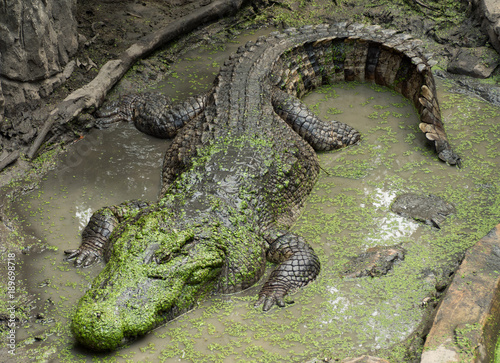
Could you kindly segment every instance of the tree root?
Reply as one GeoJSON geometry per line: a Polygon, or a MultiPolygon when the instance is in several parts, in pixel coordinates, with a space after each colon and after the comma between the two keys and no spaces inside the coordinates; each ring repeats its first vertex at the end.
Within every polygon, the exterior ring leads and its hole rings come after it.
{"type": "Polygon", "coordinates": [[[73,92],[57,105],[47,118],[43,127],[27,153],[28,159],[33,159],[54,124],[64,124],[74,119],[84,110],[93,107],[98,108],[103,102],[107,94],[111,89],[124,75],[136,61],[148,55],[155,50],[176,38],[193,30],[203,24],[237,12],[246,0],[217,0],[196,10],[189,14],[174,21],[167,26],[153,33],[146,35],[122,53],[118,59],[108,61],[101,69],[96,77],[89,83],[73,92]]]}

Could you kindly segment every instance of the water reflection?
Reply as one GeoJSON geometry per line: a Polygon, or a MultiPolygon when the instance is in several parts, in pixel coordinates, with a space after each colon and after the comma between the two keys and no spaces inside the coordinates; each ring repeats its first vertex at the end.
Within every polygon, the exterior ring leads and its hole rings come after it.
{"type": "MultiPolygon", "coordinates": [[[[372,231],[367,235],[365,247],[369,247],[385,245],[394,245],[405,241],[405,238],[410,237],[413,233],[417,231],[420,225],[416,222],[407,218],[402,217],[390,211],[390,206],[396,197],[398,192],[394,190],[387,190],[380,188],[365,188],[364,192],[367,197],[371,196],[370,201],[374,207],[384,213],[379,213],[383,216],[377,218],[376,223],[378,227],[377,230],[372,231]]],[[[365,207],[363,203],[361,207],[365,207]]]]}
{"type": "Polygon", "coordinates": [[[75,216],[77,220],[79,223],[79,229],[82,230],[87,224],[90,219],[91,216],[94,211],[92,208],[81,205],[80,206],[76,205],[75,207],[76,211],[75,212],[75,216]]]}

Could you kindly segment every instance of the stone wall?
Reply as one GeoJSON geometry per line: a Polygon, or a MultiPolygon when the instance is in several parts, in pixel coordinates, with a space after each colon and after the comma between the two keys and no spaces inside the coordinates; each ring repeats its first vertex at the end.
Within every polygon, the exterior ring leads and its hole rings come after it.
{"type": "Polygon", "coordinates": [[[76,0],[0,0],[0,81],[7,108],[23,102],[32,100],[49,93],[64,80],[62,74],[65,66],[78,47],[77,34],[77,23],[74,15],[76,10],[76,0]]]}

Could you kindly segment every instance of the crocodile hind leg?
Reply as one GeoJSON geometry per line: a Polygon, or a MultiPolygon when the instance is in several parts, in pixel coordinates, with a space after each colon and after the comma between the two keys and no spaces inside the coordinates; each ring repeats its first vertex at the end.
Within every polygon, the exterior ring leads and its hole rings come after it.
{"type": "Polygon", "coordinates": [[[305,286],[316,278],[320,270],[320,262],[314,251],[305,240],[301,237],[291,233],[288,233],[276,239],[267,250],[266,256],[268,261],[279,264],[271,274],[268,280],[263,286],[260,292],[255,306],[263,305],[263,310],[267,311],[275,304],[281,307],[285,305],[284,298],[287,294],[301,287],[305,286]]]}
{"type": "Polygon", "coordinates": [[[82,242],[78,249],[74,249],[63,251],[67,255],[65,260],[71,260],[75,259],[75,266],[80,267],[89,267],[103,257],[105,251],[108,246],[111,235],[120,222],[128,218],[137,214],[140,210],[149,206],[148,202],[135,200],[122,203],[116,206],[105,207],[100,209],[93,213],[89,222],[82,232],[82,242]]]}
{"type": "Polygon", "coordinates": [[[317,151],[326,151],[336,149],[357,143],[360,139],[360,133],[353,128],[344,123],[336,121],[327,122],[320,119],[301,102],[298,98],[287,93],[278,88],[274,88],[272,96],[272,102],[276,113],[282,118],[305,140],[317,151]]]}
{"type": "Polygon", "coordinates": [[[161,138],[173,138],[183,126],[198,115],[204,110],[207,98],[206,96],[190,97],[181,103],[173,104],[168,96],[157,93],[147,93],[143,94],[136,94],[124,96],[120,101],[113,103],[107,107],[97,112],[98,119],[97,126],[105,126],[115,122],[124,121],[133,122],[136,128],[140,131],[153,136],[161,138]]]}

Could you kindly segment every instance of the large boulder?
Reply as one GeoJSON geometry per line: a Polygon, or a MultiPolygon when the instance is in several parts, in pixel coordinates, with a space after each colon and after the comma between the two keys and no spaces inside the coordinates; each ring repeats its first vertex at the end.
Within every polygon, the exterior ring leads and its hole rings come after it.
{"type": "Polygon", "coordinates": [[[490,42],[496,50],[500,53],[500,0],[471,0],[475,7],[478,15],[482,20],[482,24],[481,26],[484,32],[488,35],[490,42]]]}
{"type": "Polygon", "coordinates": [[[500,223],[467,251],[465,256],[435,314],[434,321],[426,339],[420,363],[494,362],[493,356],[498,336],[498,328],[500,324],[500,223]]]}
{"type": "Polygon", "coordinates": [[[9,0],[0,7],[0,51],[1,57],[0,80],[7,106],[11,106],[26,101],[39,98],[40,94],[44,95],[49,93],[64,80],[62,74],[65,66],[78,47],[77,34],[77,23],[74,15],[76,8],[76,0],[9,0]]]}
{"type": "Polygon", "coordinates": [[[451,60],[448,65],[447,70],[451,73],[464,75],[477,78],[488,78],[493,72],[500,62],[500,56],[494,49],[487,47],[477,47],[473,48],[461,48],[451,60]]]}

